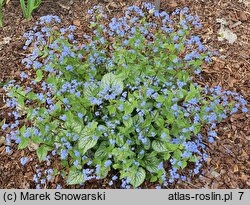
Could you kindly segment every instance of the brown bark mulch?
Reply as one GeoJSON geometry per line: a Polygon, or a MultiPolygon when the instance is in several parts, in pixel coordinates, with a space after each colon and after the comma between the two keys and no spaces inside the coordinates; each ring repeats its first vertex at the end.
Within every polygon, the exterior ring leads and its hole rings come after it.
{"type": "MultiPolygon", "coordinates": [[[[203,70],[201,84],[207,83],[211,86],[219,85],[226,89],[241,93],[248,102],[248,110],[250,101],[250,0],[178,0],[166,1],[162,0],[161,7],[162,10],[171,11],[177,7],[188,6],[193,14],[198,14],[204,27],[197,34],[203,37],[204,43],[218,50],[220,56],[215,58],[212,64],[203,66],[203,70]],[[221,25],[216,21],[223,18],[228,22],[228,26],[238,37],[236,41],[232,45],[226,41],[218,41],[218,31],[221,25]]],[[[106,6],[114,15],[123,11],[121,9],[133,1],[118,0],[114,1],[104,0],[100,1],[96,0],[88,1],[61,0],[59,1],[44,1],[40,7],[33,13],[33,18],[30,22],[26,22],[23,17],[20,6],[18,1],[11,1],[4,9],[4,27],[0,29],[0,42],[6,42],[0,45],[0,119],[2,122],[2,108],[4,104],[4,95],[2,87],[7,81],[19,75],[22,68],[20,62],[23,57],[22,50],[24,40],[22,36],[25,32],[32,28],[36,20],[41,16],[50,14],[60,16],[64,25],[75,24],[80,32],[88,32],[87,27],[88,22],[87,19],[86,11],[94,5],[100,4],[106,6]]],[[[193,176],[190,182],[175,184],[174,188],[250,188],[250,127],[249,112],[245,114],[239,113],[234,115],[219,125],[218,130],[219,135],[217,140],[213,145],[209,145],[207,152],[210,157],[207,163],[203,166],[202,170],[205,174],[198,176],[193,176]]],[[[31,152],[27,149],[18,151],[15,145],[10,155],[5,154],[5,144],[0,140],[0,188],[36,188],[33,180],[33,176],[36,171],[35,166],[39,164],[41,170],[54,167],[60,169],[60,165],[58,159],[54,158],[49,166],[45,163],[40,164],[35,156],[35,152],[31,152]],[[30,161],[23,168],[20,163],[20,158],[24,156],[28,156],[30,161]]],[[[109,188],[105,180],[89,182],[83,187],[87,188],[109,188]]],[[[54,188],[58,182],[65,188],[80,188],[80,186],[66,186],[61,177],[56,177],[53,182],[49,184],[48,188],[54,188]]],[[[152,184],[144,183],[143,188],[154,188],[152,184]]],[[[119,188],[119,184],[115,184],[111,188],[119,188]]]]}

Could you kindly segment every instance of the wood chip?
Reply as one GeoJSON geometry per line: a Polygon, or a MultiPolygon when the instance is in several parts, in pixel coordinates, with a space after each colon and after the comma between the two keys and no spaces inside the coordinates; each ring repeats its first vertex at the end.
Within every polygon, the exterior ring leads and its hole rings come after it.
{"type": "Polygon", "coordinates": [[[220,176],[220,173],[216,172],[217,171],[213,171],[209,174],[214,178],[216,178],[220,176]]]}
{"type": "Polygon", "coordinates": [[[247,21],[247,17],[245,12],[240,12],[239,15],[241,21],[247,21]]]}
{"type": "Polygon", "coordinates": [[[34,152],[32,151],[36,151],[39,147],[39,144],[33,143],[34,142],[29,142],[28,147],[29,151],[34,152]]]}
{"type": "Polygon", "coordinates": [[[5,142],[5,137],[1,136],[0,137],[0,146],[4,144],[5,142]]]}
{"type": "Polygon", "coordinates": [[[77,26],[78,28],[81,24],[80,20],[76,19],[77,20],[73,20],[73,25],[77,26]]]}
{"type": "Polygon", "coordinates": [[[62,8],[68,10],[70,10],[70,6],[65,5],[59,2],[56,3],[62,8]]]}
{"type": "Polygon", "coordinates": [[[170,8],[176,8],[178,5],[175,0],[173,0],[169,2],[168,5],[170,8]]]}
{"type": "Polygon", "coordinates": [[[230,28],[234,28],[242,24],[242,23],[243,22],[239,21],[235,23],[231,26],[230,27],[230,28]]]}
{"type": "Polygon", "coordinates": [[[237,164],[236,165],[235,164],[233,168],[234,172],[234,173],[239,171],[237,164]]]}
{"type": "Polygon", "coordinates": [[[111,8],[115,8],[116,9],[120,7],[114,2],[110,2],[112,3],[109,3],[109,5],[111,8]]]}

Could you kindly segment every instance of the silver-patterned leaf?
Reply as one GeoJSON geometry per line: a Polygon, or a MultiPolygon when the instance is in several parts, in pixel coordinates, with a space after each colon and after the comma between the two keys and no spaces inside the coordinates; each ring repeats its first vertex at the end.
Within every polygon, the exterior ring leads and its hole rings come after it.
{"type": "Polygon", "coordinates": [[[88,98],[92,97],[94,92],[97,88],[96,84],[91,82],[90,84],[89,82],[89,85],[84,87],[84,92],[83,92],[85,97],[88,99],[88,98]]]}
{"type": "Polygon", "coordinates": [[[131,177],[130,175],[131,180],[130,182],[133,187],[135,187],[135,188],[139,186],[144,182],[146,175],[146,173],[144,169],[140,167],[136,170],[138,171],[136,172],[131,173],[131,177]]]}
{"type": "Polygon", "coordinates": [[[112,73],[108,73],[104,75],[101,81],[101,87],[103,88],[107,86],[111,87],[110,88],[114,87],[118,88],[119,94],[123,91],[124,86],[122,80],[112,73]]]}
{"type": "Polygon", "coordinates": [[[158,168],[159,163],[159,159],[157,159],[157,158],[153,156],[148,155],[146,156],[145,156],[143,160],[144,160],[146,169],[151,172],[157,173],[159,171],[158,168]]]}
{"type": "Polygon", "coordinates": [[[104,143],[101,143],[99,147],[95,153],[95,158],[97,159],[101,159],[108,158],[108,152],[106,150],[107,146],[108,148],[108,143],[106,142],[102,142],[104,143]]]}
{"type": "Polygon", "coordinates": [[[166,147],[164,142],[158,140],[154,140],[152,143],[152,147],[155,151],[160,152],[164,152],[168,151],[166,147]]]}
{"type": "Polygon", "coordinates": [[[97,129],[97,125],[98,123],[96,122],[92,122],[90,126],[91,127],[85,127],[81,133],[80,136],[78,144],[78,146],[81,150],[82,148],[82,154],[84,155],[88,150],[96,145],[97,141],[98,140],[93,138],[95,137],[93,137],[95,132],[96,127],[97,129]]]}
{"type": "Polygon", "coordinates": [[[84,178],[83,173],[77,170],[71,170],[69,173],[67,181],[68,184],[71,185],[83,183],[85,181],[84,178]]]}

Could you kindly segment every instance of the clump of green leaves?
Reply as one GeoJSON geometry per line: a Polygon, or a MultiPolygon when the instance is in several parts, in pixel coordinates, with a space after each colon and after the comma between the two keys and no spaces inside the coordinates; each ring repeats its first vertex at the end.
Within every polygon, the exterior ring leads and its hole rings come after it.
{"type": "Polygon", "coordinates": [[[4,26],[3,25],[3,11],[2,11],[4,3],[4,0],[0,0],[0,27],[4,26]]]}
{"type": "MultiPolygon", "coordinates": [[[[204,141],[212,143],[217,134],[215,130],[216,124],[242,107],[242,111],[246,112],[246,102],[239,94],[228,91],[224,91],[218,86],[211,88],[207,86],[203,88],[193,81],[193,76],[200,74],[202,61],[210,61],[211,54],[201,42],[199,37],[190,35],[190,30],[201,26],[196,17],[190,15],[187,8],[176,10],[171,16],[165,12],[158,13],[151,4],[144,3],[142,8],[135,6],[128,7],[124,17],[112,19],[108,22],[107,16],[101,7],[95,7],[88,12],[93,16],[91,24],[93,31],[93,37],[86,35],[80,40],[74,40],[74,26],[57,30],[53,29],[53,22],[60,23],[60,18],[53,16],[42,17],[34,30],[24,35],[28,39],[25,45],[25,50],[32,44],[34,49],[23,61],[27,69],[35,72],[31,75],[26,72],[20,74],[21,80],[26,81],[27,86],[17,85],[13,80],[5,88],[9,95],[7,106],[15,110],[14,116],[17,122],[10,124],[6,123],[2,125],[2,130],[8,130],[9,137],[17,142],[19,149],[27,147],[30,142],[38,144],[37,154],[40,160],[45,160],[48,155],[60,155],[63,166],[70,169],[67,180],[68,184],[79,184],[92,179],[101,179],[107,177],[109,172],[116,171],[121,181],[121,188],[139,187],[145,180],[158,183],[165,187],[176,180],[186,180],[186,176],[180,173],[191,163],[195,165],[193,170],[188,170],[197,174],[206,157],[204,141]],[[209,125],[207,136],[202,134],[201,130],[205,125],[209,125]],[[236,101],[229,101],[232,97],[236,101]]],[[[111,180],[116,180],[117,176],[113,176],[111,180]]]]}
{"type": "Polygon", "coordinates": [[[27,3],[25,3],[25,0],[20,0],[20,4],[22,9],[23,14],[26,19],[26,20],[30,20],[32,16],[32,12],[37,8],[38,8],[42,1],[43,0],[27,0],[27,3]]]}
{"type": "MultiPolygon", "coordinates": [[[[30,20],[32,16],[33,11],[37,8],[38,8],[42,1],[43,0],[30,0],[24,1],[26,0],[20,0],[20,4],[22,9],[23,14],[26,20],[30,20]]],[[[4,4],[10,2],[5,0],[0,0],[0,27],[3,27],[3,11],[2,11],[4,4]]]]}

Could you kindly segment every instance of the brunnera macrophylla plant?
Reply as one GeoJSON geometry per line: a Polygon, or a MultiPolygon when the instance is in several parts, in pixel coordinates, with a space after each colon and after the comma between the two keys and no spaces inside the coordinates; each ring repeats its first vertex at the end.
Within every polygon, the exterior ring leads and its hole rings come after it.
{"type": "Polygon", "coordinates": [[[190,31],[201,27],[197,17],[190,15],[187,8],[178,9],[171,14],[164,12],[158,12],[150,3],[143,3],[141,7],[133,6],[128,7],[123,17],[108,19],[102,7],[95,7],[88,12],[92,17],[90,26],[93,30],[93,35],[84,35],[76,40],[73,33],[76,28],[72,26],[65,28],[60,28],[60,19],[55,16],[48,16],[42,17],[33,30],[25,34],[27,40],[24,47],[28,55],[22,61],[27,69],[20,74],[21,84],[11,81],[5,88],[9,97],[5,105],[14,111],[9,114],[16,120],[11,123],[5,122],[2,126],[8,141],[13,140],[18,144],[18,148],[22,149],[33,143],[39,145],[37,152],[39,160],[45,160],[49,156],[59,155],[63,166],[70,169],[67,178],[68,184],[81,184],[88,180],[106,178],[109,172],[119,174],[112,177],[110,184],[119,177],[122,188],[138,187],[146,180],[157,183],[164,187],[176,180],[186,180],[188,176],[181,174],[181,170],[186,169],[187,165],[191,163],[195,165],[193,170],[189,170],[190,174],[198,174],[203,161],[207,158],[204,141],[212,143],[217,136],[215,129],[218,123],[240,109],[247,113],[246,102],[239,94],[229,91],[224,91],[218,85],[213,88],[203,87],[194,82],[194,76],[199,75],[202,69],[201,64],[209,61],[212,54],[201,42],[200,37],[191,35],[190,31]],[[200,131],[206,124],[207,134],[200,131]]]}

